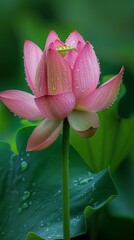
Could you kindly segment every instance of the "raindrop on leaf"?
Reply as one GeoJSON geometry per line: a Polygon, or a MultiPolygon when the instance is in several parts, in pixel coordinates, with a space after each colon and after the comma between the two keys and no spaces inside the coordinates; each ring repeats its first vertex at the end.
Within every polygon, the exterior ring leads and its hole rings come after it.
{"type": "Polygon", "coordinates": [[[23,196],[23,200],[25,200],[29,198],[31,193],[28,191],[24,191],[23,196]]]}
{"type": "Polygon", "coordinates": [[[18,214],[21,214],[23,209],[21,208],[18,209],[18,214]]]}
{"type": "Polygon", "coordinates": [[[35,192],[33,192],[32,195],[34,196],[38,193],[35,192]]]}
{"type": "Polygon", "coordinates": [[[28,168],[28,163],[26,161],[22,161],[21,166],[21,170],[24,171],[28,168]]]}
{"type": "Polygon", "coordinates": [[[28,203],[23,203],[23,207],[22,205],[23,209],[25,209],[29,207],[28,203]]]}

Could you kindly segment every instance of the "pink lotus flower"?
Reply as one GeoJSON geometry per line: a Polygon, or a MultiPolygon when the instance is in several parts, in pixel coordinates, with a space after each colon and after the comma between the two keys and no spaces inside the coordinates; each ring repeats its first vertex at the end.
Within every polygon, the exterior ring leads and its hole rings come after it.
{"type": "Polygon", "coordinates": [[[44,52],[35,44],[30,41],[26,41],[24,45],[24,62],[27,81],[34,95],[18,90],[8,90],[0,93],[0,98],[9,109],[20,117],[31,120],[44,119],[33,131],[28,141],[27,150],[31,151],[44,149],[56,140],[60,133],[63,125],[64,118],[67,117],[70,125],[79,135],[86,137],[90,136],[93,129],[97,129],[99,125],[99,119],[96,113],[110,106],[116,97],[122,80],[124,68],[121,69],[120,73],[102,85],[98,89],[97,87],[100,75],[100,70],[98,61],[92,46],[89,42],[85,42],[80,34],[76,31],[72,32],[67,39],[65,43],[62,43],[55,32],[51,31],[47,39],[44,52]]]}

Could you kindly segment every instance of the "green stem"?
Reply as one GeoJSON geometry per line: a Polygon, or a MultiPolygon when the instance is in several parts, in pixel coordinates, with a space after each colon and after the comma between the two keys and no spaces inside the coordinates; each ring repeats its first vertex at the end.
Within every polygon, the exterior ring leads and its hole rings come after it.
{"type": "Polygon", "coordinates": [[[63,230],[64,240],[70,240],[70,213],[69,196],[69,124],[67,119],[65,119],[63,127],[63,131],[62,146],[62,185],[63,203],[63,230]]]}
{"type": "Polygon", "coordinates": [[[91,235],[90,240],[96,240],[97,239],[98,225],[98,212],[95,212],[92,216],[92,220],[91,231],[91,235]]]}

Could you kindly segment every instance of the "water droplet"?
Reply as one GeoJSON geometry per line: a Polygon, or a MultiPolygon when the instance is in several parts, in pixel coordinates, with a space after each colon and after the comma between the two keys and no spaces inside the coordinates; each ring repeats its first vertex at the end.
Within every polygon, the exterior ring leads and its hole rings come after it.
{"type": "Polygon", "coordinates": [[[18,214],[21,214],[23,209],[21,208],[18,209],[18,214]]]}
{"type": "Polygon", "coordinates": [[[42,219],[40,222],[41,223],[41,227],[45,226],[44,225],[44,223],[42,219]]]}
{"type": "Polygon", "coordinates": [[[23,209],[25,209],[29,207],[28,203],[24,202],[26,203],[23,203],[23,207],[22,205],[23,209]]]}
{"type": "Polygon", "coordinates": [[[69,100],[70,105],[72,103],[74,102],[71,100],[69,100]]]}
{"type": "Polygon", "coordinates": [[[94,206],[92,207],[97,207],[97,206],[99,202],[98,200],[96,203],[95,201],[92,205],[94,206]]]}
{"type": "Polygon", "coordinates": [[[75,40],[73,40],[72,42],[72,46],[74,44],[75,46],[75,40]]]}
{"type": "Polygon", "coordinates": [[[31,206],[32,205],[32,201],[29,201],[29,205],[31,206]]]}
{"type": "Polygon", "coordinates": [[[56,89],[56,87],[53,86],[52,89],[54,92],[56,89]]]}
{"type": "Polygon", "coordinates": [[[91,181],[92,181],[92,179],[94,178],[90,177],[85,179],[79,178],[74,180],[73,182],[74,186],[80,185],[84,185],[91,181]]]}
{"type": "Polygon", "coordinates": [[[82,198],[84,197],[84,194],[82,192],[79,197],[82,198]]]}
{"type": "Polygon", "coordinates": [[[34,192],[32,194],[33,196],[37,196],[35,195],[38,193],[34,192]]]}
{"type": "Polygon", "coordinates": [[[49,228],[46,228],[46,232],[50,231],[49,230],[49,228]]]}
{"type": "Polygon", "coordinates": [[[26,161],[22,161],[21,166],[21,170],[24,171],[28,168],[28,163],[26,161]]]}
{"type": "Polygon", "coordinates": [[[25,182],[25,178],[23,176],[22,181],[25,182]]]}
{"type": "Polygon", "coordinates": [[[91,180],[95,178],[93,177],[91,172],[88,172],[88,176],[89,176],[91,180]]]}
{"type": "Polygon", "coordinates": [[[88,183],[89,182],[89,178],[85,179],[84,179],[79,182],[80,185],[83,185],[88,183]]]}
{"type": "Polygon", "coordinates": [[[25,200],[29,198],[31,194],[29,191],[24,191],[23,196],[23,200],[25,200]]]}
{"type": "Polygon", "coordinates": [[[31,156],[29,155],[31,154],[27,153],[27,157],[31,156]]]}
{"type": "Polygon", "coordinates": [[[20,160],[23,161],[23,157],[22,156],[20,160]]]}
{"type": "Polygon", "coordinates": [[[57,237],[58,238],[62,238],[61,234],[57,234],[56,238],[57,237]]]}
{"type": "Polygon", "coordinates": [[[92,188],[94,188],[95,184],[95,182],[92,182],[92,186],[91,184],[92,188]]]}

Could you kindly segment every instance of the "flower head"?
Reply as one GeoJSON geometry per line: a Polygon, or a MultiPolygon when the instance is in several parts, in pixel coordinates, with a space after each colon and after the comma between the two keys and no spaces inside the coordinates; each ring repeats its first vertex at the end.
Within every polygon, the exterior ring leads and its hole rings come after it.
{"type": "Polygon", "coordinates": [[[85,42],[81,35],[76,31],[72,32],[64,43],[60,41],[58,35],[53,31],[51,31],[47,39],[45,49],[43,52],[37,45],[30,41],[26,41],[24,45],[24,63],[26,75],[26,79],[33,93],[31,94],[17,90],[8,90],[0,93],[0,98],[9,109],[19,116],[31,120],[44,119],[33,131],[28,141],[27,150],[34,151],[44,149],[54,142],[59,135],[62,128],[64,119],[67,117],[71,127],[81,136],[88,137],[92,135],[99,126],[99,119],[96,112],[100,111],[110,106],[116,97],[121,83],[124,70],[123,66],[118,75],[112,78],[101,86],[97,88],[98,82],[99,82],[100,72],[99,64],[95,53],[92,46],[89,42],[85,42]]]}

